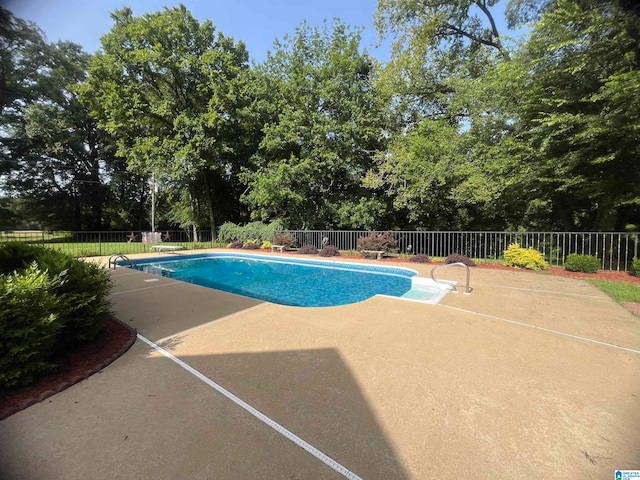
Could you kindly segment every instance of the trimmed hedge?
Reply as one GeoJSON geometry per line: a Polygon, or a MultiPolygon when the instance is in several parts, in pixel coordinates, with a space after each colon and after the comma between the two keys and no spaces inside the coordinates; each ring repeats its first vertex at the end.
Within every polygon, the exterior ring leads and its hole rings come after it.
{"type": "Polygon", "coordinates": [[[331,245],[327,245],[321,249],[318,256],[325,257],[339,256],[340,254],[339,250],[335,246],[331,245]]]}
{"type": "Polygon", "coordinates": [[[567,271],[575,272],[590,273],[596,273],[600,266],[600,260],[594,256],[574,254],[568,255],[564,266],[567,271]]]}
{"type": "Polygon", "coordinates": [[[61,252],[19,243],[8,243],[0,246],[0,302],[2,309],[0,320],[0,351],[11,351],[17,354],[23,348],[31,351],[30,357],[10,356],[8,363],[0,364],[0,385],[7,386],[30,383],[35,372],[47,370],[54,364],[55,358],[82,344],[95,339],[104,327],[105,321],[111,315],[108,298],[111,283],[108,271],[94,263],[81,261],[61,252]],[[40,342],[30,338],[30,334],[47,336],[47,340],[40,342]],[[23,344],[7,344],[9,338],[24,339],[23,344]]]}

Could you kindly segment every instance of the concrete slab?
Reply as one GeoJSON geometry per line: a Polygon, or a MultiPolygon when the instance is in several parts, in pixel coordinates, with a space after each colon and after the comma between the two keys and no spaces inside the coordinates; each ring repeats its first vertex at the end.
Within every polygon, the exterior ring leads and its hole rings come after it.
{"type": "Polygon", "coordinates": [[[174,479],[305,478],[343,478],[221,396],[168,360],[149,350],[144,344],[137,343],[130,351],[102,373],[0,422],[0,476],[3,480],[24,479],[77,480],[96,479],[174,479]]]}
{"type": "MultiPolygon", "coordinates": [[[[615,469],[640,469],[640,403],[640,354],[478,315],[483,313],[638,349],[640,322],[589,284],[576,280],[517,272],[472,271],[472,296],[447,295],[441,305],[433,306],[380,297],[356,304],[329,308],[297,308],[264,303],[119,268],[113,274],[115,285],[112,299],[119,316],[205,376],[213,380],[363,478],[406,479],[457,478],[611,478],[615,469]]],[[[191,373],[141,343],[103,372],[0,423],[0,471],[2,478],[336,478],[338,474],[215,391],[191,373]]],[[[430,265],[401,264],[428,276],[430,265]]]]}

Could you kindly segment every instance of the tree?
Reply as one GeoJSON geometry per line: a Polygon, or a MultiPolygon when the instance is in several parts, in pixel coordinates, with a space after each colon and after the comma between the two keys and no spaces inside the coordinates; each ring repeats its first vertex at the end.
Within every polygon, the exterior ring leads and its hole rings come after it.
{"type": "Polygon", "coordinates": [[[520,92],[523,98],[519,110],[520,116],[514,130],[514,137],[521,146],[517,151],[519,163],[536,173],[531,184],[536,194],[528,206],[528,214],[540,217],[547,216],[549,227],[566,229],[588,229],[601,230],[624,229],[626,225],[640,221],[640,129],[637,114],[640,109],[640,20],[638,16],[630,15],[615,2],[558,0],[545,12],[534,28],[524,50],[527,61],[520,92]]]}
{"type": "Polygon", "coordinates": [[[5,189],[24,198],[33,206],[32,220],[37,220],[43,227],[78,229],[86,228],[97,229],[102,228],[102,209],[104,198],[103,174],[106,160],[103,147],[105,139],[78,99],[72,87],[85,79],[88,56],[79,45],[68,42],[48,43],[35,25],[16,19],[6,11],[0,11],[3,39],[0,50],[2,61],[2,101],[3,133],[2,137],[5,189]]]}
{"type": "Polygon", "coordinates": [[[380,192],[367,190],[361,181],[368,169],[372,168],[374,154],[384,149],[385,111],[373,88],[374,62],[370,56],[359,51],[360,34],[350,30],[337,20],[330,29],[309,28],[305,23],[297,29],[295,35],[275,44],[274,52],[269,54],[267,60],[255,70],[253,112],[263,123],[263,137],[258,151],[253,158],[253,169],[245,169],[243,176],[249,187],[242,198],[252,211],[252,218],[264,221],[278,218],[291,227],[316,228],[374,228],[388,208],[380,192]]]}
{"type": "Polygon", "coordinates": [[[368,175],[368,184],[385,190],[393,200],[395,207],[404,207],[413,225],[423,228],[470,228],[499,227],[498,211],[493,209],[498,192],[486,174],[488,145],[482,149],[482,141],[494,142],[495,125],[506,121],[501,111],[497,116],[493,98],[478,95],[488,87],[484,85],[485,77],[492,77],[499,65],[511,62],[512,53],[498,29],[492,11],[495,1],[472,0],[422,1],[379,0],[376,20],[380,36],[391,36],[393,40],[392,58],[380,76],[379,87],[396,119],[387,154],[378,158],[377,168],[368,175]],[[487,118],[496,124],[487,124],[487,118]]]}
{"type": "MultiPolygon", "coordinates": [[[[210,21],[200,24],[183,5],[135,18],[129,8],[117,10],[112,14],[114,25],[111,31],[102,38],[102,50],[91,59],[88,82],[81,90],[85,101],[91,105],[99,124],[116,139],[118,156],[126,159],[130,170],[139,174],[155,173],[169,178],[185,191],[192,202],[201,197],[208,209],[208,222],[214,235],[221,200],[216,194],[216,184],[233,182],[233,174],[246,159],[243,126],[238,112],[242,107],[243,93],[248,56],[244,44],[217,32],[210,21]]],[[[197,216],[195,210],[190,221],[194,227],[197,216]]]]}

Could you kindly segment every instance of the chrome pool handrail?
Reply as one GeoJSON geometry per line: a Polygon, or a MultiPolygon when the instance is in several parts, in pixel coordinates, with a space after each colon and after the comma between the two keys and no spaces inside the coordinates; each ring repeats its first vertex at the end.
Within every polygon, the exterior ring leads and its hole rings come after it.
{"type": "Polygon", "coordinates": [[[109,257],[108,264],[108,268],[110,268],[113,264],[113,268],[115,271],[117,264],[116,259],[121,259],[134,269],[137,265],[125,255],[123,254],[114,254],[109,257]]]}
{"type": "Polygon", "coordinates": [[[435,282],[445,284],[450,286],[453,293],[457,293],[456,283],[451,281],[439,279],[435,278],[435,271],[446,267],[457,266],[463,266],[466,270],[466,288],[464,294],[469,295],[472,290],[470,286],[470,271],[469,267],[465,264],[461,262],[452,263],[436,266],[431,270],[431,279],[435,282]]]}

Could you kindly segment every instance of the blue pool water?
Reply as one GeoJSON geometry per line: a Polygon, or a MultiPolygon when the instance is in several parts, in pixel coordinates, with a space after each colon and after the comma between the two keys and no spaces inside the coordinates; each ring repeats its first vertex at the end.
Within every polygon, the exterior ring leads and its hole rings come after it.
{"type": "Polygon", "coordinates": [[[138,267],[144,271],[203,286],[284,305],[313,307],[334,306],[358,302],[379,294],[400,297],[411,289],[411,277],[417,273],[410,269],[293,259],[286,259],[238,254],[207,254],[203,255],[182,256],[178,259],[156,261],[149,259],[137,261],[138,267]]]}

